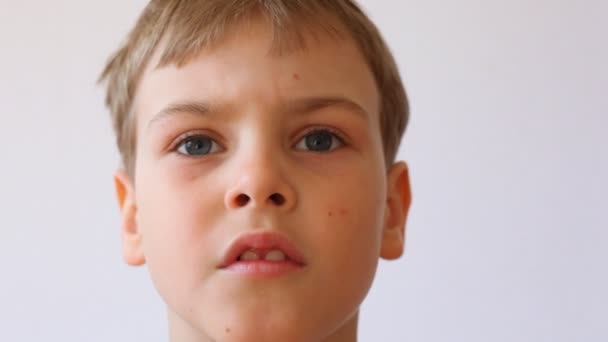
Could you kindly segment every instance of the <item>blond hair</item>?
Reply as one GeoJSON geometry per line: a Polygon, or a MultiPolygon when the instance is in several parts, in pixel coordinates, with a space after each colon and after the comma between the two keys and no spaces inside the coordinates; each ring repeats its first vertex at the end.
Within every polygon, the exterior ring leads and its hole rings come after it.
{"type": "Polygon", "coordinates": [[[356,3],[350,0],[151,0],[143,12],[121,48],[112,56],[98,80],[107,83],[106,105],[110,110],[118,147],[123,164],[129,174],[133,176],[136,147],[135,116],[131,109],[139,80],[162,38],[165,42],[158,67],[171,64],[184,65],[204,48],[220,42],[230,28],[246,18],[262,15],[272,25],[273,39],[273,48],[278,54],[295,46],[305,49],[302,33],[306,27],[320,29],[331,35],[349,34],[356,42],[373,74],[380,94],[380,123],[385,159],[387,167],[393,163],[409,118],[409,103],[394,58],[377,29],[356,3]]]}

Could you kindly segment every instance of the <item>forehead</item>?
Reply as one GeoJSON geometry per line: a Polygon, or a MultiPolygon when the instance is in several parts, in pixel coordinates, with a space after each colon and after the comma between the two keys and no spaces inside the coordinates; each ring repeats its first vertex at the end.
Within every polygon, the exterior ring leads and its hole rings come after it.
{"type": "Polygon", "coordinates": [[[301,31],[299,35],[292,35],[294,45],[282,44],[280,49],[276,50],[276,33],[264,20],[258,19],[234,26],[217,42],[204,48],[182,65],[159,63],[169,41],[162,41],[147,66],[140,80],[134,103],[134,109],[138,117],[138,126],[142,127],[159,111],[174,102],[201,101],[228,104],[239,109],[253,106],[275,106],[304,98],[320,97],[343,98],[354,103],[367,112],[371,119],[377,118],[379,109],[379,95],[374,78],[359,48],[349,35],[331,35],[321,30],[311,29],[301,31]]]}

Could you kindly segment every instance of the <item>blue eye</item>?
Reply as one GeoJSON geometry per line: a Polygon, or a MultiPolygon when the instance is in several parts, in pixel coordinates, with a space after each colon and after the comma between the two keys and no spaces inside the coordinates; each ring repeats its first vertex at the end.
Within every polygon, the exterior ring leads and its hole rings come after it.
{"type": "Polygon", "coordinates": [[[296,148],[300,150],[307,150],[315,152],[328,152],[340,147],[344,144],[343,142],[337,135],[326,129],[319,129],[311,132],[305,136],[296,144],[296,148]]]}
{"type": "Polygon", "coordinates": [[[212,139],[206,136],[198,135],[200,136],[193,136],[185,138],[177,147],[177,152],[185,155],[192,156],[202,156],[217,152],[220,150],[219,145],[212,139]]]}

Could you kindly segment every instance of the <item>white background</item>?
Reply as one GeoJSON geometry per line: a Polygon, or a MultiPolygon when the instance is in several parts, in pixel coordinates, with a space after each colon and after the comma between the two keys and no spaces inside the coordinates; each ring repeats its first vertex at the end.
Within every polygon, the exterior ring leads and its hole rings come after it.
{"type": "MultiPolygon", "coordinates": [[[[360,341],[531,341],[608,341],[608,1],[578,0],[395,1],[367,0],[362,3],[380,27],[398,59],[412,104],[412,120],[399,156],[410,163],[415,197],[408,228],[406,255],[397,262],[381,263],[377,280],[362,310],[360,341]]],[[[143,268],[128,268],[121,261],[118,214],[110,175],[118,161],[108,114],[95,80],[111,51],[118,47],[146,1],[0,0],[0,341],[167,341],[165,310],[143,268]]]]}

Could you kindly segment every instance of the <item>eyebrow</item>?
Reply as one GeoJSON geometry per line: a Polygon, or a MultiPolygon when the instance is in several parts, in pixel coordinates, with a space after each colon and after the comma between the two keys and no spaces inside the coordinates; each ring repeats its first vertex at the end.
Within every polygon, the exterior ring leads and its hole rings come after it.
{"type": "Polygon", "coordinates": [[[337,96],[335,97],[314,97],[298,99],[289,102],[286,106],[287,111],[298,113],[310,113],[330,107],[341,107],[366,120],[369,119],[369,113],[359,104],[347,98],[337,96]]]}
{"type": "MultiPolygon", "coordinates": [[[[360,105],[355,102],[344,97],[336,96],[331,96],[327,97],[310,97],[292,100],[284,104],[280,110],[300,114],[312,113],[330,107],[341,107],[365,120],[369,120],[369,113],[360,105]]],[[[170,104],[155,115],[147,124],[148,129],[154,124],[174,116],[187,114],[204,117],[215,116],[226,110],[225,106],[213,106],[209,103],[198,101],[184,101],[170,104]]]]}
{"type": "Polygon", "coordinates": [[[148,129],[155,124],[171,117],[179,115],[188,114],[193,114],[196,116],[207,116],[214,112],[213,111],[209,104],[203,102],[195,101],[186,101],[182,102],[172,103],[160,111],[149,121],[147,125],[148,129]]]}

